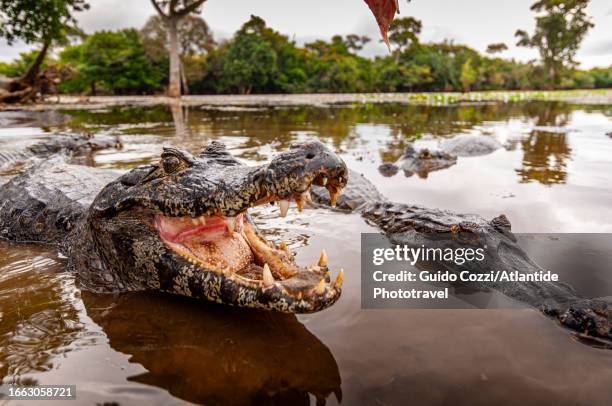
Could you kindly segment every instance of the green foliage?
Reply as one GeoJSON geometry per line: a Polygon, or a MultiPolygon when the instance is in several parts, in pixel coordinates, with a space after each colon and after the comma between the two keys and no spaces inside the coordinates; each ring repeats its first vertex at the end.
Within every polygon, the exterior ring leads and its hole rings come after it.
{"type": "MultiPolygon", "coordinates": [[[[178,30],[179,44],[181,57],[192,56],[201,56],[205,55],[215,47],[215,42],[211,31],[207,23],[201,17],[194,15],[187,15],[178,21],[178,30]]],[[[168,60],[168,48],[167,29],[165,24],[159,15],[155,15],[150,17],[139,32],[147,54],[152,60],[159,61],[164,59],[168,60]]]]}
{"type": "MultiPolygon", "coordinates": [[[[370,39],[359,35],[335,36],[328,40],[318,40],[299,47],[287,37],[268,27],[263,19],[253,16],[228,40],[216,45],[205,22],[198,17],[187,16],[182,38],[193,38],[193,43],[180,45],[182,65],[192,93],[288,93],[311,92],[408,92],[512,90],[545,89],[550,86],[548,65],[535,63],[524,63],[491,56],[505,48],[505,44],[490,44],[487,57],[466,46],[447,41],[440,43],[420,43],[418,36],[421,26],[417,19],[400,19],[390,32],[396,47],[391,55],[369,59],[357,54],[370,39]]],[[[66,47],[60,54],[58,64],[76,71],[75,75],[61,84],[60,90],[69,93],[100,93],[129,94],[161,92],[168,78],[168,59],[165,28],[158,17],[153,17],[142,30],[102,31],[85,38],[81,43],[66,47]]],[[[559,74],[558,86],[565,88],[597,88],[612,87],[612,67],[581,71],[566,62],[559,74]]],[[[31,51],[10,64],[0,64],[0,75],[21,76],[34,59],[37,53],[31,51]]]]}
{"type": "Polygon", "coordinates": [[[612,65],[607,68],[594,68],[586,72],[593,78],[593,83],[595,88],[612,88],[612,65]]]}
{"type": "MultiPolygon", "coordinates": [[[[178,32],[180,60],[188,83],[197,82],[205,75],[206,55],[212,51],[216,45],[211,31],[207,23],[199,16],[188,14],[178,20],[178,32]]],[[[159,15],[154,15],[149,18],[139,32],[145,51],[155,70],[160,72],[164,83],[168,81],[169,62],[168,33],[166,25],[159,15]]]]}
{"type": "Polygon", "coordinates": [[[2,24],[0,24],[0,36],[6,39],[10,44],[17,40],[21,40],[27,43],[40,43],[63,40],[70,29],[75,27],[76,21],[73,13],[89,8],[86,0],[0,0],[0,14],[2,18],[2,24]]]}
{"type": "Polygon", "coordinates": [[[422,22],[412,17],[397,18],[392,22],[389,31],[389,42],[397,46],[400,51],[408,47],[418,43],[418,36],[421,32],[422,28],[422,22]]]}
{"type": "Polygon", "coordinates": [[[478,73],[472,65],[472,59],[467,59],[463,64],[461,68],[460,76],[460,80],[463,90],[463,91],[467,92],[471,90],[472,85],[476,82],[478,73]]]}
{"type": "Polygon", "coordinates": [[[509,49],[505,43],[492,43],[487,46],[487,48],[486,52],[492,55],[498,53],[499,53],[503,52],[509,49]]]}
{"type": "Polygon", "coordinates": [[[146,55],[144,48],[137,31],[132,28],[115,32],[107,31],[100,31],[88,37],[82,44],[65,48],[60,55],[60,63],[72,65],[77,69],[78,73],[73,79],[62,84],[62,91],[85,91],[88,87],[94,95],[97,91],[109,92],[115,94],[130,94],[149,93],[161,87],[161,75],[153,67],[146,55]]]}
{"type": "Polygon", "coordinates": [[[223,44],[210,54],[207,61],[208,71],[201,82],[194,85],[194,89],[206,92],[228,93],[237,92],[241,93],[262,92],[294,92],[305,91],[305,84],[307,77],[307,55],[285,36],[267,27],[263,19],[252,15],[250,20],[246,22],[230,41],[223,44]]]}
{"type": "Polygon", "coordinates": [[[243,33],[238,35],[228,48],[222,66],[222,73],[220,77],[221,85],[231,91],[237,91],[241,94],[248,94],[255,90],[256,92],[264,90],[268,84],[272,83],[278,71],[277,66],[277,54],[269,43],[265,41],[260,41],[256,34],[252,33],[243,33]]]}
{"type": "Polygon", "coordinates": [[[576,65],[574,57],[583,39],[588,31],[593,25],[585,10],[590,0],[538,0],[530,7],[534,11],[544,13],[536,18],[536,28],[532,36],[522,30],[518,30],[515,35],[519,38],[517,45],[521,46],[537,48],[547,72],[552,87],[560,83],[562,70],[572,68],[576,65]]]}
{"type": "MultiPolygon", "coordinates": [[[[32,51],[20,53],[19,57],[13,61],[9,63],[0,63],[0,74],[10,77],[20,77],[24,75],[28,70],[35,60],[38,55],[39,51],[36,50],[32,51]]],[[[43,70],[47,65],[45,62],[42,66],[43,70]]]]}

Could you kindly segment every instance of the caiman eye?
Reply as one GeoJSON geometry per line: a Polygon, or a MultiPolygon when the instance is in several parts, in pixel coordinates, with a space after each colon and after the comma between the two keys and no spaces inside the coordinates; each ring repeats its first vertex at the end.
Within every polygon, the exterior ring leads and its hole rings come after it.
{"type": "Polygon", "coordinates": [[[162,164],[164,171],[168,174],[172,174],[178,172],[186,167],[187,163],[178,157],[174,155],[169,154],[162,158],[162,164]]]}

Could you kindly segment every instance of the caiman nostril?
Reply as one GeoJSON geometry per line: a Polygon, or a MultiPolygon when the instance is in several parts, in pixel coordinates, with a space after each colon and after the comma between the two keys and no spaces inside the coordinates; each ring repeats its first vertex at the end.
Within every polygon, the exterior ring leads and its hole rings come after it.
{"type": "Polygon", "coordinates": [[[309,152],[308,154],[307,152],[306,159],[312,159],[316,156],[315,155],[313,152],[309,152]]]}

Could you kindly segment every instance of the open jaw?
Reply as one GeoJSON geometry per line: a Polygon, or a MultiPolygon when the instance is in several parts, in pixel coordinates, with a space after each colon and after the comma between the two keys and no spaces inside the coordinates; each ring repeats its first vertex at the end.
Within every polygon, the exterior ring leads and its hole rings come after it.
{"type": "MultiPolygon", "coordinates": [[[[343,270],[339,271],[332,281],[327,264],[327,255],[324,250],[315,264],[305,267],[298,266],[294,260],[294,255],[282,240],[277,246],[264,238],[257,230],[245,209],[233,217],[220,214],[194,217],[186,216],[174,217],[156,214],[153,222],[160,238],[173,254],[188,262],[208,280],[212,279],[219,294],[204,293],[207,298],[223,303],[249,307],[257,307],[293,313],[306,313],[321,310],[336,302],[340,296],[343,279],[343,270]]],[[[297,207],[300,212],[309,199],[309,184],[306,190],[282,198],[274,195],[252,202],[251,206],[266,204],[277,204],[282,217],[286,216],[291,200],[295,201],[297,207]]],[[[329,183],[330,199],[335,201],[346,179],[329,183]]]]}

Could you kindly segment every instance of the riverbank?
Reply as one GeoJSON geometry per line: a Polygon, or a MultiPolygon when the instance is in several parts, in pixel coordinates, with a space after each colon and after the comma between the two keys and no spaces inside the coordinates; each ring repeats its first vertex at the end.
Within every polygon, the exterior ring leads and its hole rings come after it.
{"type": "Polygon", "coordinates": [[[184,96],[179,100],[163,96],[69,96],[49,97],[43,102],[31,104],[8,104],[0,105],[0,110],[42,110],[65,109],[94,109],[118,106],[148,106],[164,104],[179,104],[185,106],[214,106],[228,108],[264,106],[319,106],[324,107],[329,105],[396,103],[415,105],[448,105],[460,103],[540,101],[549,101],[554,100],[577,104],[612,104],[612,89],[598,89],[594,90],[545,91],[499,91],[456,93],[379,93],[357,94],[282,94],[260,95],[194,95],[184,96]]]}

